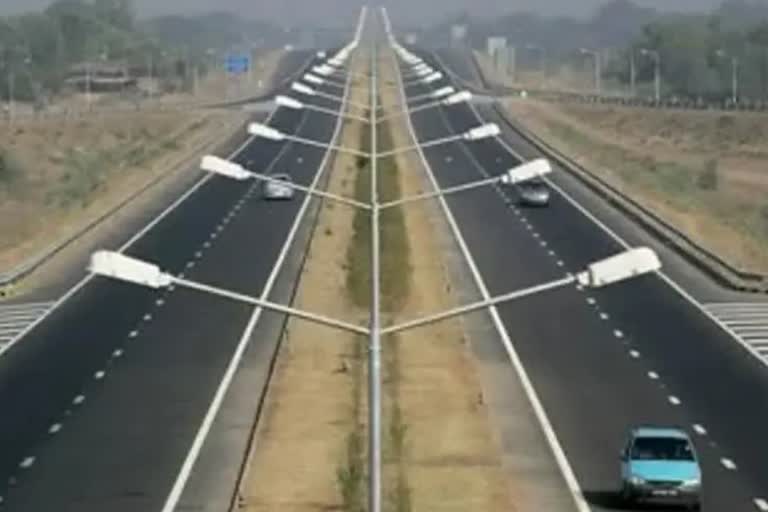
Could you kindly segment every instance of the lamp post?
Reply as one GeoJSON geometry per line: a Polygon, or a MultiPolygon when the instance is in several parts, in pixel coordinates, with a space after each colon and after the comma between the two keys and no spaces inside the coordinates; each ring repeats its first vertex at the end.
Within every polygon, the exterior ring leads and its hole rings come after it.
{"type": "Polygon", "coordinates": [[[730,59],[731,65],[731,90],[732,102],[734,106],[738,103],[739,95],[739,68],[740,62],[738,57],[731,55],[721,49],[716,52],[716,57],[730,59]]]}
{"type": "Polygon", "coordinates": [[[641,55],[651,57],[654,61],[654,97],[657,104],[661,102],[661,57],[659,51],[642,48],[640,51],[641,55]]]}
{"type": "Polygon", "coordinates": [[[599,96],[602,92],[602,72],[601,55],[599,51],[594,51],[582,48],[578,51],[584,55],[589,55],[593,57],[594,61],[594,84],[596,92],[599,96]]]}

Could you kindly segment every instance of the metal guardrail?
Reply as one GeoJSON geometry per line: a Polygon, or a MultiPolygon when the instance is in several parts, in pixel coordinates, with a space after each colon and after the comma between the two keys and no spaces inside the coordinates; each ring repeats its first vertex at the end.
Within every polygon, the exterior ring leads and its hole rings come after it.
{"type": "MultiPolygon", "coordinates": [[[[169,175],[161,174],[107,211],[80,228],[74,233],[52,244],[48,247],[10,270],[0,273],[0,299],[12,293],[13,286],[49,261],[55,256],[74,242],[119,211],[134,200],[159,183],[169,175]]],[[[278,90],[306,70],[312,60],[311,56],[306,63],[296,72],[283,79],[270,87],[269,92],[265,93],[259,97],[242,100],[242,104],[271,96],[278,90]]],[[[242,128],[216,147],[215,152],[221,154],[236,146],[244,140],[246,122],[242,128]]],[[[213,108],[209,103],[208,108],[213,108]]],[[[181,163],[177,165],[185,165],[181,163]]]]}
{"type": "MultiPolygon", "coordinates": [[[[584,168],[576,162],[512,119],[509,114],[495,101],[492,107],[497,115],[506,125],[543,154],[559,164],[590,189],[645,229],[663,243],[667,244],[688,262],[723,285],[735,290],[754,293],[768,293],[768,275],[739,269],[681,231],[664,219],[594,173],[584,168]]],[[[439,56],[435,55],[436,59],[448,73],[456,78],[469,88],[484,94],[494,93],[488,85],[488,81],[474,57],[471,58],[481,83],[481,88],[470,83],[445,66],[439,56]]]]}

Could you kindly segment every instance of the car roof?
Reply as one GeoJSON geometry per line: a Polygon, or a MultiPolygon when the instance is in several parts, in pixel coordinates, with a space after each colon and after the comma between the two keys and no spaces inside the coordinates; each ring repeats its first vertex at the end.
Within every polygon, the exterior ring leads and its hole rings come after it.
{"type": "Polygon", "coordinates": [[[635,438],[663,438],[688,439],[689,437],[685,431],[679,428],[673,427],[665,427],[644,426],[633,429],[632,433],[635,438]]]}

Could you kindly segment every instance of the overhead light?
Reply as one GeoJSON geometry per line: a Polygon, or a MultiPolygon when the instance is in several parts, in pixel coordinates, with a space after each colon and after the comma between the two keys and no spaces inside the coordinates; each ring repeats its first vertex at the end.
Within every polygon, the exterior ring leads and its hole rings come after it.
{"type": "Polygon", "coordinates": [[[552,169],[550,162],[546,159],[540,158],[528,162],[508,170],[506,173],[501,176],[500,181],[505,184],[515,184],[537,178],[550,173],[552,169]]]}
{"type": "Polygon", "coordinates": [[[277,141],[281,141],[285,139],[285,134],[271,127],[261,123],[253,122],[248,125],[248,131],[250,135],[261,137],[272,140],[277,141]]]}
{"type": "Polygon", "coordinates": [[[221,175],[238,180],[244,180],[252,177],[252,173],[246,170],[240,165],[234,162],[229,161],[213,155],[207,155],[202,158],[201,165],[201,169],[209,172],[221,175]]]}
{"type": "Polygon", "coordinates": [[[498,136],[500,134],[500,130],[498,126],[494,123],[490,123],[474,128],[466,132],[463,136],[464,139],[472,141],[477,140],[498,136]]]}
{"type": "Polygon", "coordinates": [[[275,103],[280,106],[287,108],[296,110],[304,108],[304,104],[296,99],[287,96],[281,95],[275,96],[275,103]]]}
{"type": "Polygon", "coordinates": [[[587,270],[578,274],[577,279],[583,286],[600,287],[643,274],[658,271],[661,267],[661,263],[657,255],[651,248],[641,247],[628,250],[609,258],[590,264],[587,270]]]}

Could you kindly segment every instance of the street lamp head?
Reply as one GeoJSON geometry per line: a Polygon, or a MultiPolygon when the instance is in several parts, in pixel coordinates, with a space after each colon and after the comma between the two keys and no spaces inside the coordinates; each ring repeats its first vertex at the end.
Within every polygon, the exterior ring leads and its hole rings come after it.
{"type": "Polygon", "coordinates": [[[436,90],[429,94],[430,99],[439,99],[453,94],[456,92],[454,88],[450,86],[446,86],[436,90]]]}
{"type": "Polygon", "coordinates": [[[662,267],[657,255],[652,249],[645,247],[631,249],[600,261],[590,264],[586,271],[582,272],[577,275],[578,282],[584,286],[595,287],[600,287],[644,274],[657,271],[662,267]]]}
{"type": "Polygon", "coordinates": [[[242,181],[253,177],[251,173],[238,164],[213,155],[205,155],[201,161],[201,169],[208,172],[228,177],[237,180],[242,181]]]}
{"type": "Polygon", "coordinates": [[[325,59],[327,54],[326,55],[326,51],[321,51],[323,50],[316,52],[316,56],[321,59],[325,59]]]}
{"type": "Polygon", "coordinates": [[[344,62],[344,60],[337,57],[335,57],[328,60],[327,63],[332,66],[337,67],[337,68],[343,66],[344,62]]]}
{"type": "Polygon", "coordinates": [[[152,264],[111,251],[100,250],[92,254],[88,268],[89,271],[95,274],[141,285],[155,289],[168,286],[173,282],[171,274],[163,273],[157,265],[152,264]]]}
{"type": "Polygon", "coordinates": [[[421,79],[421,82],[425,84],[429,84],[439,80],[443,78],[443,74],[440,72],[434,72],[421,79]]]}
{"type": "Polygon", "coordinates": [[[329,76],[336,72],[336,69],[326,64],[322,64],[324,65],[314,66],[312,69],[313,72],[319,75],[324,76],[329,76]]]}
{"type": "Polygon", "coordinates": [[[455,105],[461,103],[465,103],[471,101],[472,97],[472,93],[469,91],[462,91],[455,93],[442,100],[442,103],[447,106],[455,105]]]}
{"type": "Polygon", "coordinates": [[[261,123],[253,122],[248,125],[248,133],[254,136],[276,141],[281,141],[285,139],[285,134],[271,127],[261,123]]]}
{"type": "Polygon", "coordinates": [[[316,95],[316,91],[306,85],[299,82],[293,82],[291,86],[292,90],[301,94],[312,96],[316,95]]]}
{"type": "Polygon", "coordinates": [[[305,106],[302,102],[290,97],[282,95],[275,96],[275,101],[276,105],[287,108],[295,110],[303,109],[305,106]]]}
{"type": "Polygon", "coordinates": [[[509,170],[501,176],[501,182],[505,184],[515,184],[537,178],[550,173],[552,170],[550,162],[546,159],[541,158],[530,161],[509,170]]]}
{"type": "Polygon", "coordinates": [[[463,134],[463,137],[465,140],[474,141],[497,136],[500,134],[500,129],[497,124],[493,123],[488,123],[471,129],[463,134]]]}
{"type": "Polygon", "coordinates": [[[321,78],[316,76],[309,73],[303,75],[303,80],[304,80],[309,83],[310,83],[317,85],[322,85],[326,81],[321,78]]]}

